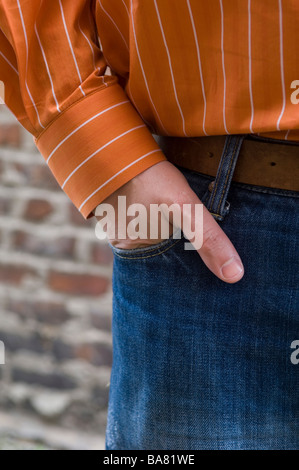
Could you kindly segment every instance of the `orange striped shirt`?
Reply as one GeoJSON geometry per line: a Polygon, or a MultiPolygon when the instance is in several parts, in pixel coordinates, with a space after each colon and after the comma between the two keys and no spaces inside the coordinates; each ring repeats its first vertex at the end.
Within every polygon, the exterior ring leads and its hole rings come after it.
{"type": "Polygon", "coordinates": [[[291,98],[295,84],[299,79],[299,48],[298,44],[299,0],[40,0],[0,0],[0,80],[5,84],[5,102],[19,120],[34,136],[38,147],[60,185],[85,217],[110,194],[141,172],[165,158],[152,137],[152,133],[175,136],[196,136],[244,133],[257,133],[280,139],[299,140],[299,107],[291,98]],[[106,75],[107,65],[113,74],[106,75]]]}

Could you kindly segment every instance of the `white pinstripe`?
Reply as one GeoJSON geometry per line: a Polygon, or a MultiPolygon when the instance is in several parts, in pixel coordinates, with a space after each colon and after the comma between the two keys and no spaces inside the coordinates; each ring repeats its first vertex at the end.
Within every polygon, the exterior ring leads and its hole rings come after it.
{"type": "Polygon", "coordinates": [[[199,46],[197,33],[193,15],[190,3],[190,0],[187,0],[187,3],[192,26],[197,53],[198,63],[200,76],[204,106],[203,127],[203,131],[206,136],[208,136],[208,135],[205,129],[206,112],[207,106],[203,76],[201,61],[200,51],[199,46]]]}
{"type": "MultiPolygon", "coordinates": [[[[142,115],[138,109],[138,108],[134,100],[130,84],[130,81],[128,81],[128,86],[129,90],[130,98],[133,104],[141,117],[148,127],[152,127],[150,125],[142,115]]],[[[109,68],[112,70],[112,67],[108,61],[106,57],[105,60],[109,68]]],[[[100,45],[101,43],[100,37],[99,36],[98,39],[100,45]]],[[[124,4],[126,8],[127,12],[128,11],[126,5],[124,4]]],[[[128,13],[129,15],[129,12],[128,13]]],[[[106,85],[107,87],[107,84],[106,85]]]]}
{"type": "Polygon", "coordinates": [[[28,61],[28,42],[25,24],[24,21],[23,15],[20,4],[19,0],[17,0],[18,7],[20,16],[25,40],[26,52],[26,64],[25,83],[26,89],[31,101],[36,113],[39,123],[40,127],[44,129],[44,127],[41,122],[37,107],[34,101],[27,83],[27,79],[28,61]]]}
{"type": "Polygon", "coordinates": [[[128,95],[132,103],[139,114],[141,118],[150,129],[152,128],[152,125],[147,121],[139,110],[138,106],[137,106],[133,96],[132,89],[131,91],[130,79],[128,82],[128,91],[127,89],[128,95]]]}
{"type": "Polygon", "coordinates": [[[81,92],[85,97],[85,93],[82,88],[82,79],[77,61],[72,45],[67,27],[66,23],[65,18],[63,7],[61,1],[62,0],[59,0],[59,2],[61,13],[63,23],[65,31],[68,41],[69,45],[73,58],[77,72],[80,81],[80,85],[79,87],[81,92]]]}
{"type": "MultiPolygon", "coordinates": [[[[108,62],[107,58],[105,58],[105,62],[108,67],[112,70],[112,68],[109,62],[108,62]]],[[[106,86],[106,87],[108,86],[106,82],[105,81],[104,76],[100,77],[102,78],[103,84],[107,85],[106,86]]],[[[98,41],[101,46],[101,41],[99,35],[98,37],[98,41]]]]}
{"type": "Polygon", "coordinates": [[[288,140],[289,135],[291,130],[289,130],[286,132],[285,139],[286,140],[288,140]]]}
{"type": "Polygon", "coordinates": [[[38,33],[36,24],[35,22],[34,29],[35,27],[35,32],[41,49],[44,61],[48,75],[51,85],[53,97],[55,101],[58,112],[61,113],[61,112],[57,98],[55,92],[53,82],[49,68],[45,53],[41,42],[40,37],[38,33]]]}
{"type": "MultiPolygon", "coordinates": [[[[91,31],[94,27],[91,20],[91,16],[89,13],[88,17],[89,23],[91,29],[90,29],[91,31]]],[[[103,85],[108,86],[103,75],[101,75],[101,78],[103,85]]],[[[97,36],[95,35],[96,39],[97,37],[98,45],[97,43],[96,47],[99,47],[99,40],[97,36]]],[[[101,73],[101,68],[98,67],[99,73],[101,74],[102,72],[101,73]]],[[[96,69],[96,64],[95,67],[96,69]]],[[[80,25],[79,26],[80,28],[80,25]]]]}
{"type": "Polygon", "coordinates": [[[79,88],[81,92],[83,95],[83,96],[87,96],[86,95],[82,87],[82,85],[79,85],[79,88]]]}
{"type": "Polygon", "coordinates": [[[13,65],[1,51],[0,52],[1,57],[3,57],[3,58],[10,66],[16,73],[19,77],[19,74],[17,70],[13,65]]]}
{"type": "Polygon", "coordinates": [[[122,0],[122,2],[127,12],[128,17],[129,19],[129,11],[126,4],[124,0],[122,0]]]}
{"type": "Polygon", "coordinates": [[[106,88],[108,86],[106,82],[105,81],[105,76],[104,78],[102,74],[101,77],[102,80],[104,86],[105,85],[106,88]]]}
{"type": "Polygon", "coordinates": [[[63,190],[65,186],[75,173],[96,155],[116,141],[120,139],[126,135],[136,130],[147,126],[144,125],[140,125],[127,131],[119,135],[115,138],[108,142],[104,145],[98,149],[88,157],[75,168],[66,179],[61,187],[62,187],[63,190]]]}
{"type": "MultiPolygon", "coordinates": [[[[138,108],[134,99],[130,83],[130,80],[128,80],[128,92],[130,99],[132,102],[135,108],[143,120],[150,129],[152,127],[150,123],[144,118],[138,108]]],[[[127,13],[128,19],[130,19],[129,11],[127,6],[124,0],[122,0],[122,2],[124,6],[127,13]]]]}
{"type": "Polygon", "coordinates": [[[188,137],[187,133],[186,132],[184,115],[182,111],[181,105],[180,105],[177,93],[174,76],[173,72],[171,59],[169,50],[165,36],[162,24],[160,15],[157,4],[157,0],[154,0],[155,7],[161,32],[165,48],[167,53],[170,71],[172,80],[173,88],[177,105],[182,119],[183,128],[183,132],[186,137],[188,137]]]}
{"type": "Polygon", "coordinates": [[[252,87],[252,55],[251,34],[251,0],[248,0],[248,45],[249,65],[249,91],[250,95],[251,111],[250,132],[253,133],[253,129],[254,111],[254,105],[252,87]]]}
{"type": "Polygon", "coordinates": [[[98,69],[100,72],[100,68],[96,66],[95,55],[94,50],[91,43],[89,39],[84,32],[81,27],[78,18],[78,26],[81,33],[83,35],[87,42],[90,48],[92,55],[94,69],[98,69]]]}
{"type": "Polygon", "coordinates": [[[153,108],[154,108],[156,115],[161,126],[166,135],[168,135],[168,133],[163,125],[152,98],[147,80],[146,75],[144,70],[138,45],[137,40],[134,21],[133,10],[133,5],[132,0],[130,0],[131,2],[131,14],[132,26],[136,50],[138,56],[139,62],[144,80],[145,84],[149,97],[151,103],[153,108]]]}
{"type": "Polygon", "coordinates": [[[222,0],[219,0],[220,4],[221,16],[221,41],[222,61],[223,76],[224,82],[224,86],[223,107],[223,120],[225,131],[228,135],[229,133],[226,124],[226,74],[225,70],[224,51],[224,20],[223,5],[222,0]]]}
{"type": "MultiPolygon", "coordinates": [[[[139,110],[139,109],[134,99],[133,93],[131,88],[130,79],[128,81],[128,89],[127,91],[131,101],[142,119],[145,123],[149,129],[152,129],[152,125],[147,121],[139,110]]],[[[127,13],[128,19],[130,19],[129,11],[126,4],[124,0],[122,0],[122,2],[125,8],[127,13]]]]}
{"type": "Polygon", "coordinates": [[[49,156],[47,160],[47,164],[59,148],[71,137],[86,125],[93,121],[95,119],[107,112],[115,108],[124,104],[129,103],[129,102],[130,101],[126,100],[110,107],[92,117],[83,123],[75,129],[58,144],[53,150],[49,156]]]}
{"type": "Polygon", "coordinates": [[[125,167],[110,178],[98,188],[89,196],[84,201],[79,208],[79,211],[83,210],[82,209],[90,199],[108,184],[125,171],[145,158],[154,153],[160,152],[160,149],[156,149],[144,155],[125,167]]]}
{"type": "Polygon", "coordinates": [[[279,132],[280,128],[280,123],[285,110],[286,104],[286,98],[285,83],[284,68],[284,64],[283,43],[283,24],[282,17],[283,19],[282,8],[282,1],[278,0],[279,8],[279,14],[280,36],[280,59],[281,77],[282,91],[283,99],[283,103],[281,112],[277,122],[277,129],[279,132]]]}
{"type": "Polygon", "coordinates": [[[101,0],[98,0],[98,2],[100,6],[104,12],[109,18],[114,25],[115,27],[119,33],[123,41],[126,46],[126,47],[129,52],[129,47],[123,35],[115,22],[111,16],[104,8],[101,2],[101,0]]]}

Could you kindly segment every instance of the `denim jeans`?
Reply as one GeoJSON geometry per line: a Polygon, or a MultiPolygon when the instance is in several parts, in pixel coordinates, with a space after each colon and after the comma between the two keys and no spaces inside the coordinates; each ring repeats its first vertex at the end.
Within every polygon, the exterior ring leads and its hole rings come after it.
{"type": "Polygon", "coordinates": [[[217,204],[212,205],[208,185],[213,178],[187,170],[181,169],[192,188],[211,211],[240,254],[246,271],[243,279],[235,284],[227,284],[218,279],[206,268],[196,251],[184,251],[185,239],[169,239],[155,246],[133,250],[114,249],[113,355],[106,443],[106,449],[183,450],[236,450],[259,449],[296,450],[299,446],[299,366],[291,362],[291,343],[299,338],[299,319],[298,270],[299,262],[298,211],[299,193],[231,182],[226,166],[214,195],[217,204]],[[223,190],[225,178],[228,186],[223,190]]]}

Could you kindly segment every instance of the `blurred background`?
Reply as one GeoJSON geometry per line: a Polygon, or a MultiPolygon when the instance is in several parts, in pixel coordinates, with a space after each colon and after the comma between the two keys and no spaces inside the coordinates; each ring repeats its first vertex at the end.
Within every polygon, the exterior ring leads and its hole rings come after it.
{"type": "Polygon", "coordinates": [[[60,188],[34,145],[32,136],[25,132],[3,104],[0,108],[0,339],[5,345],[5,365],[0,365],[0,449],[103,449],[112,354],[111,339],[111,290],[112,254],[106,243],[97,239],[95,235],[95,220],[85,221],[60,188]]]}

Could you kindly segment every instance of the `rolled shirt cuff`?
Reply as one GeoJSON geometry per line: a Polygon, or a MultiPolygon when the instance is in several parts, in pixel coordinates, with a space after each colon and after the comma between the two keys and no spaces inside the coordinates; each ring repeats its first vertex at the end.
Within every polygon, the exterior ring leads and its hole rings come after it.
{"type": "Polygon", "coordinates": [[[38,148],[59,184],[85,218],[92,216],[92,211],[104,200],[123,185],[142,172],[157,163],[166,159],[146,126],[132,105],[124,91],[119,85],[112,85],[101,89],[83,98],[74,104],[57,117],[38,137],[35,141],[38,148]]]}

